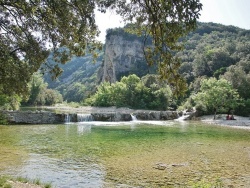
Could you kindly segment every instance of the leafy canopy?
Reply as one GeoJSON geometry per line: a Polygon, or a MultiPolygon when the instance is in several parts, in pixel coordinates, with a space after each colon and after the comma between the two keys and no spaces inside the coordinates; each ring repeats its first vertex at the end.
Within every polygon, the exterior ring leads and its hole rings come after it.
{"type": "Polygon", "coordinates": [[[85,100],[86,103],[95,106],[109,106],[126,107],[144,109],[149,109],[166,110],[171,105],[172,97],[172,93],[168,85],[164,82],[160,82],[158,76],[154,75],[149,75],[145,76],[140,79],[139,77],[134,74],[127,76],[122,77],[121,81],[111,84],[107,82],[102,83],[97,89],[96,94],[85,100]]]}
{"type": "MultiPolygon", "coordinates": [[[[1,65],[0,84],[0,93],[11,94],[13,93],[24,94],[28,91],[26,86],[33,73],[36,72],[45,61],[51,50],[54,52],[54,58],[57,62],[64,63],[68,61],[73,54],[78,55],[84,55],[87,45],[95,43],[95,38],[98,33],[97,26],[95,25],[94,12],[95,5],[94,1],[88,1],[76,0],[72,1],[64,0],[25,0],[21,1],[15,0],[0,0],[0,61],[1,65]],[[66,46],[69,50],[59,50],[60,47],[64,47],[66,46]]],[[[51,72],[57,76],[62,72],[58,66],[45,65],[50,68],[51,72]]],[[[90,51],[97,46],[93,45],[88,48],[90,51]]]]}
{"type": "Polygon", "coordinates": [[[88,49],[91,53],[99,46],[95,39],[98,34],[98,28],[95,23],[95,16],[94,11],[96,7],[103,13],[109,8],[114,10],[123,17],[124,21],[129,23],[133,23],[133,27],[129,30],[140,35],[145,35],[145,42],[148,36],[152,36],[154,47],[145,49],[145,54],[150,64],[158,61],[160,75],[176,87],[176,91],[183,91],[185,88],[184,80],[178,75],[179,60],[173,57],[174,53],[183,47],[178,42],[179,38],[185,35],[195,28],[197,19],[202,6],[199,0],[132,0],[128,1],[124,0],[53,0],[25,0],[21,1],[15,0],[0,0],[0,61],[1,65],[0,86],[0,92],[9,95],[15,93],[24,95],[27,91],[27,84],[30,79],[32,74],[38,70],[44,62],[56,78],[61,72],[60,66],[46,64],[45,61],[48,56],[49,50],[53,51],[55,62],[63,63],[67,62],[73,54],[80,56],[85,54],[88,49]]]}
{"type": "Polygon", "coordinates": [[[220,111],[224,112],[222,111],[233,109],[240,105],[240,99],[237,90],[233,89],[232,85],[226,80],[222,78],[218,80],[215,78],[211,78],[207,79],[203,79],[201,82],[201,86],[200,90],[195,97],[195,102],[198,103],[202,103],[208,109],[214,110],[216,116],[216,112],[220,111]]]}

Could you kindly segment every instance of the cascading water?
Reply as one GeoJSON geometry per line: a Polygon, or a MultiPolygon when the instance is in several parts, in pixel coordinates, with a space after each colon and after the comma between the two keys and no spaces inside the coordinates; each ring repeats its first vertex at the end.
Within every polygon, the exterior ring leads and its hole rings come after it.
{"type": "Polygon", "coordinates": [[[77,114],[77,122],[84,122],[89,121],[93,121],[93,118],[91,114],[77,114]]]}
{"type": "Polygon", "coordinates": [[[190,115],[183,115],[179,117],[175,120],[180,121],[184,121],[188,119],[190,115]]]}
{"type": "Polygon", "coordinates": [[[65,123],[69,123],[70,121],[70,114],[65,114],[65,123]]]}
{"type": "Polygon", "coordinates": [[[135,115],[131,114],[130,113],[132,120],[133,121],[137,121],[137,119],[135,115]]]}

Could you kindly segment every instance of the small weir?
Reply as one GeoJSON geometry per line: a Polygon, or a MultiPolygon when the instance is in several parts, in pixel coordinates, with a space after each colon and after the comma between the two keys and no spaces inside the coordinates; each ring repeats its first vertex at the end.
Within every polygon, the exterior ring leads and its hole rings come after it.
{"type": "Polygon", "coordinates": [[[191,115],[183,115],[179,117],[175,120],[178,121],[183,121],[187,120],[190,116],[191,115]]]}
{"type": "Polygon", "coordinates": [[[84,122],[89,121],[93,121],[93,118],[91,114],[77,114],[77,122],[84,122]]]}
{"type": "Polygon", "coordinates": [[[93,118],[91,114],[65,114],[65,123],[78,122],[86,122],[93,121],[93,118]]]}
{"type": "Polygon", "coordinates": [[[70,114],[65,114],[65,123],[70,123],[71,121],[70,114]]]}

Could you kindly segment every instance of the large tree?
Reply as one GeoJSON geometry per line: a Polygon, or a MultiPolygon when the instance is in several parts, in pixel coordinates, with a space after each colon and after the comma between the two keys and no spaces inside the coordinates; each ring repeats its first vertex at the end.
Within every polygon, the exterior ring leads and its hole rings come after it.
{"type": "Polygon", "coordinates": [[[217,80],[216,78],[210,78],[208,79],[203,79],[201,82],[201,86],[200,90],[196,95],[194,99],[195,99],[196,104],[203,104],[208,110],[209,112],[209,109],[214,111],[214,120],[216,117],[216,113],[218,112],[229,111],[232,109],[234,109],[241,104],[240,102],[240,98],[238,93],[237,90],[233,89],[232,85],[226,80],[221,78],[222,79],[217,80]]]}
{"type": "Polygon", "coordinates": [[[55,61],[61,63],[67,62],[73,54],[80,55],[84,55],[87,45],[90,51],[93,46],[88,45],[94,43],[95,38],[98,33],[97,27],[95,24],[94,13],[95,5],[94,1],[76,0],[69,1],[67,0],[25,0],[21,1],[17,0],[0,0],[0,65],[0,93],[8,94],[10,95],[14,93],[23,94],[27,93],[27,85],[33,73],[39,69],[44,62],[51,72],[57,77],[61,71],[58,65],[50,65],[45,61],[51,51],[53,51],[55,61]],[[67,49],[60,47],[67,47],[67,49]]]}
{"type": "MultiPolygon", "coordinates": [[[[55,62],[63,63],[67,62],[72,55],[84,55],[87,49],[92,51],[96,48],[95,38],[98,34],[98,29],[95,23],[94,9],[98,7],[100,11],[105,12],[108,8],[113,9],[123,17],[124,21],[132,23],[130,30],[138,34],[145,36],[145,43],[148,36],[152,36],[154,47],[145,49],[145,54],[150,65],[157,61],[159,68],[159,72],[162,77],[167,79],[178,91],[184,90],[185,86],[183,79],[179,75],[177,70],[180,64],[179,60],[173,57],[176,51],[180,50],[183,46],[177,41],[182,37],[195,28],[197,19],[202,6],[198,0],[132,0],[128,1],[124,0],[25,0],[21,1],[15,0],[0,0],[0,61],[1,65],[0,84],[0,93],[9,94],[17,93],[22,94],[26,93],[27,89],[26,85],[30,79],[32,74],[38,70],[45,61],[49,52],[48,50],[53,51],[55,62]]],[[[51,72],[58,76],[61,72],[58,65],[53,65],[51,72]]]]}

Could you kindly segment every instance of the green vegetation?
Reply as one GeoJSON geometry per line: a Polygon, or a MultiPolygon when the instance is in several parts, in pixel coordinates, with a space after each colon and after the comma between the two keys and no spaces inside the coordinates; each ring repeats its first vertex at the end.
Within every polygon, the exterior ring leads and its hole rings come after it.
{"type": "MultiPolygon", "coordinates": [[[[93,63],[93,59],[90,54],[85,56],[79,57],[73,57],[71,61],[66,64],[59,66],[63,69],[63,73],[56,80],[52,80],[50,74],[44,74],[44,80],[48,83],[48,87],[52,89],[57,90],[62,94],[64,101],[71,102],[80,102],[87,98],[95,92],[95,88],[99,83],[97,74],[99,69],[101,65],[101,61],[103,57],[103,52],[98,53],[99,57],[96,59],[96,63],[93,63]]],[[[50,56],[48,61],[55,63],[50,56]]]]}
{"type": "Polygon", "coordinates": [[[139,77],[133,74],[127,77],[123,77],[120,82],[118,82],[111,84],[107,82],[102,83],[97,89],[97,92],[90,98],[86,100],[86,103],[95,106],[111,106],[126,107],[144,109],[166,110],[171,104],[172,100],[172,93],[170,87],[166,85],[166,83],[159,81],[159,76],[153,75],[148,75],[140,79],[139,77]]]}
{"type": "Polygon", "coordinates": [[[218,179],[213,182],[209,182],[204,180],[194,183],[190,183],[191,187],[194,188],[222,188],[223,186],[223,184],[221,180],[219,179],[218,179]]]}
{"type": "Polygon", "coordinates": [[[243,104],[236,89],[233,89],[232,85],[226,80],[222,78],[218,80],[215,78],[210,78],[208,79],[202,79],[200,84],[200,88],[197,93],[192,94],[188,100],[185,103],[182,108],[187,109],[194,107],[201,112],[206,113],[214,113],[214,120],[216,117],[217,112],[223,113],[224,112],[228,112],[233,109],[235,109],[239,106],[243,104]]]}
{"type": "MultiPolygon", "coordinates": [[[[69,2],[65,0],[49,2],[38,0],[40,1],[12,2],[2,2],[0,6],[2,22],[1,32],[5,34],[1,38],[0,61],[2,65],[0,69],[0,103],[1,109],[18,109],[21,103],[27,105],[52,105],[63,100],[67,102],[77,102],[86,101],[85,104],[104,106],[110,105],[149,109],[166,109],[170,107],[191,108],[195,107],[206,113],[227,111],[227,108],[234,108],[236,114],[248,116],[250,112],[250,50],[250,31],[231,26],[224,26],[220,24],[208,23],[196,23],[202,6],[198,0],[189,1],[185,3],[181,0],[175,1],[168,0],[164,1],[155,0],[143,1],[136,0],[127,2],[110,0],[85,2],[79,1],[69,2]],[[105,83],[98,87],[101,80],[99,73],[102,62],[101,44],[94,40],[98,33],[98,29],[95,24],[94,11],[95,7],[104,14],[108,8],[118,12],[127,24],[125,28],[111,29],[107,31],[107,39],[113,34],[123,36],[126,40],[131,41],[139,39],[145,44],[145,61],[150,65],[157,65],[160,78],[167,81],[168,86],[159,85],[157,80],[154,86],[144,86],[143,77],[150,73],[145,70],[145,62],[137,62],[141,64],[135,67],[141,70],[133,70],[117,76],[119,83],[110,85],[105,83]],[[228,81],[232,90],[237,90],[239,96],[235,98],[237,102],[230,106],[223,101],[214,111],[212,105],[205,104],[208,99],[200,96],[208,96],[208,91],[200,90],[201,83],[210,78],[219,80],[224,79],[228,81]],[[130,73],[138,76],[140,81],[130,86],[126,79],[122,80],[124,76],[129,77],[130,73]],[[45,74],[44,81],[36,72],[38,71],[45,74]],[[174,98],[172,96],[184,94],[184,91],[188,91],[182,97],[174,98]],[[53,83],[50,77],[57,78],[53,83]],[[160,10],[162,14],[154,14],[160,10]],[[237,98],[241,100],[241,106],[237,98]],[[95,60],[96,64],[91,63],[95,60]]],[[[216,91],[225,89],[223,85],[218,85],[216,91]]]]}
{"type": "Polygon", "coordinates": [[[32,77],[30,83],[28,84],[30,93],[30,95],[27,101],[22,103],[24,104],[23,105],[35,106],[38,105],[53,105],[57,103],[61,103],[63,100],[62,95],[56,90],[48,89],[47,86],[48,84],[44,82],[44,80],[41,74],[39,73],[35,73],[32,77]]]}
{"type": "Polygon", "coordinates": [[[0,94],[0,110],[17,110],[19,109],[20,103],[22,99],[20,96],[16,95],[9,96],[9,95],[0,94]]]}
{"type": "Polygon", "coordinates": [[[25,183],[26,186],[28,184],[26,183],[38,185],[44,188],[50,188],[52,187],[50,183],[40,183],[42,182],[38,179],[32,180],[26,179],[28,178],[19,177],[15,178],[7,176],[0,176],[0,187],[3,188],[12,188],[11,182],[16,182],[25,183]]]}
{"type": "Polygon", "coordinates": [[[84,55],[87,51],[91,51],[100,45],[94,45],[94,39],[98,33],[94,18],[95,2],[79,1],[56,0],[52,2],[48,1],[39,0],[37,1],[1,1],[0,5],[1,15],[1,37],[0,41],[1,45],[0,52],[0,58],[1,65],[0,72],[5,74],[0,74],[0,94],[12,95],[13,94],[23,95],[27,94],[28,90],[27,84],[30,80],[33,73],[37,71],[44,64],[44,69],[48,68],[55,78],[57,76],[61,73],[61,69],[57,65],[52,65],[45,61],[52,50],[53,52],[53,57],[56,62],[61,63],[67,62],[73,54],[79,55],[84,55]],[[60,50],[60,47],[65,47],[66,45],[67,49],[60,50]],[[91,43],[91,47],[85,47],[91,43]]]}
{"type": "Polygon", "coordinates": [[[8,123],[6,116],[2,113],[0,111],[0,125],[7,125],[8,123]]]}
{"type": "Polygon", "coordinates": [[[5,176],[0,176],[0,187],[5,188],[11,188],[11,186],[8,182],[9,178],[5,176]]]}
{"type": "Polygon", "coordinates": [[[135,34],[144,36],[146,44],[147,39],[152,40],[154,48],[147,46],[145,48],[145,55],[149,65],[157,64],[159,73],[162,79],[166,79],[169,83],[173,85],[172,90],[175,95],[182,95],[186,88],[185,80],[179,75],[178,69],[180,66],[180,62],[178,57],[174,56],[174,54],[182,49],[183,43],[179,39],[185,36],[196,28],[196,22],[200,15],[199,11],[202,9],[202,4],[197,0],[192,0],[188,1],[178,0],[174,1],[170,0],[161,1],[157,0],[142,1],[136,0],[137,1],[120,2],[118,1],[118,11],[122,16],[125,21],[135,23],[128,26],[127,31],[135,34]],[[152,37],[152,39],[148,38],[152,37]]]}
{"type": "MultiPolygon", "coordinates": [[[[155,48],[148,48],[149,55],[146,56],[148,60],[152,65],[151,56],[159,57],[159,68],[165,71],[160,71],[161,75],[167,78],[171,81],[179,78],[177,70],[178,66],[172,59],[174,51],[181,49],[177,39],[184,36],[194,29],[202,6],[199,0],[184,1],[180,0],[176,1],[168,0],[164,1],[158,0],[151,0],[143,1],[137,0],[124,2],[123,0],[115,1],[106,0],[102,1],[78,1],[58,0],[50,1],[38,0],[36,1],[1,1],[0,5],[1,15],[1,37],[0,42],[1,46],[0,51],[1,72],[0,79],[0,94],[9,95],[18,95],[25,96],[28,92],[28,83],[31,79],[32,75],[40,69],[45,72],[47,70],[51,73],[53,78],[57,77],[63,72],[59,65],[68,62],[74,55],[81,56],[92,52],[94,58],[97,57],[96,49],[101,49],[101,43],[96,41],[96,37],[99,34],[98,27],[95,23],[95,8],[104,13],[108,9],[112,9],[122,16],[124,21],[130,23],[134,26],[130,31],[145,36],[152,36],[155,48]],[[56,65],[46,60],[51,52],[56,65]],[[161,14],[154,14],[160,10],[161,14]]],[[[179,82],[174,83],[179,86],[179,82]]]]}
{"type": "MultiPolygon", "coordinates": [[[[191,109],[195,107],[203,113],[209,114],[214,113],[214,109],[206,106],[195,100],[194,95],[200,91],[202,80],[212,78],[219,80],[223,78],[229,82],[233,89],[237,91],[241,100],[242,105],[235,105],[235,114],[248,116],[250,113],[250,102],[249,97],[250,93],[249,68],[250,62],[248,49],[250,45],[247,41],[250,41],[250,32],[246,30],[230,26],[224,26],[219,24],[209,23],[198,23],[198,28],[184,39],[185,43],[185,47],[182,52],[176,53],[176,56],[181,59],[181,64],[179,72],[185,79],[188,86],[188,91],[184,97],[176,98],[171,98],[171,102],[170,106],[176,109],[178,105],[181,105],[180,109],[191,109]]],[[[82,68],[91,65],[87,55],[86,58],[75,58],[72,62],[62,66],[64,72],[60,78],[55,82],[48,81],[48,76],[44,79],[49,82],[49,87],[57,89],[63,94],[64,100],[69,101],[75,101],[79,102],[84,100],[94,94],[95,90],[99,83],[97,73],[101,64],[99,59],[94,67],[86,69],[82,68]]],[[[110,105],[123,106],[137,106],[143,107],[142,103],[135,101],[136,105],[131,105],[123,100],[109,103],[103,99],[97,103],[88,99],[86,104],[110,106],[110,105]]],[[[121,27],[108,31],[108,37],[112,35],[120,35],[131,41],[137,38],[135,35],[127,34],[121,27]]],[[[115,84],[111,85],[106,83],[106,87],[112,88],[112,92],[106,95],[113,95],[113,90],[117,95],[107,98],[119,98],[117,92],[124,92],[123,87],[124,83],[115,84]]],[[[141,67],[139,71],[131,70],[130,72],[135,74],[141,79],[148,74],[148,69],[141,67]]],[[[227,113],[229,107],[221,107],[218,112],[223,113],[227,113]]],[[[130,75],[125,73],[117,76],[119,79],[130,75]]],[[[99,92],[103,86],[99,86],[99,92]]],[[[147,106],[143,108],[151,108],[147,106]]]]}
{"type": "MultiPolygon", "coordinates": [[[[203,113],[210,114],[215,112],[211,106],[205,105],[205,98],[201,99],[201,97],[195,98],[194,96],[201,91],[201,83],[210,78],[211,81],[217,79],[216,83],[220,83],[223,78],[230,84],[231,91],[237,92],[239,96],[234,95],[237,102],[230,105],[226,102],[231,100],[231,98],[224,102],[220,101],[220,109],[216,109],[223,113],[228,113],[229,108],[233,108],[236,114],[247,116],[250,114],[249,97],[249,90],[250,84],[249,79],[250,71],[249,67],[250,63],[249,49],[250,45],[249,41],[250,39],[250,31],[231,26],[224,26],[220,24],[208,23],[198,23],[198,27],[196,31],[189,34],[187,40],[184,50],[176,54],[176,55],[182,59],[182,63],[179,70],[188,83],[189,87],[187,94],[183,101],[182,105],[180,109],[184,108],[189,109],[196,106],[199,111],[200,109],[203,113]],[[242,100],[237,100],[238,98],[242,100]]],[[[227,89],[221,84],[214,87],[213,95],[218,95],[213,99],[214,103],[216,100],[224,100],[228,97],[221,91],[227,89]]],[[[202,90],[203,94],[208,96],[211,91],[209,90],[202,90]]]]}

